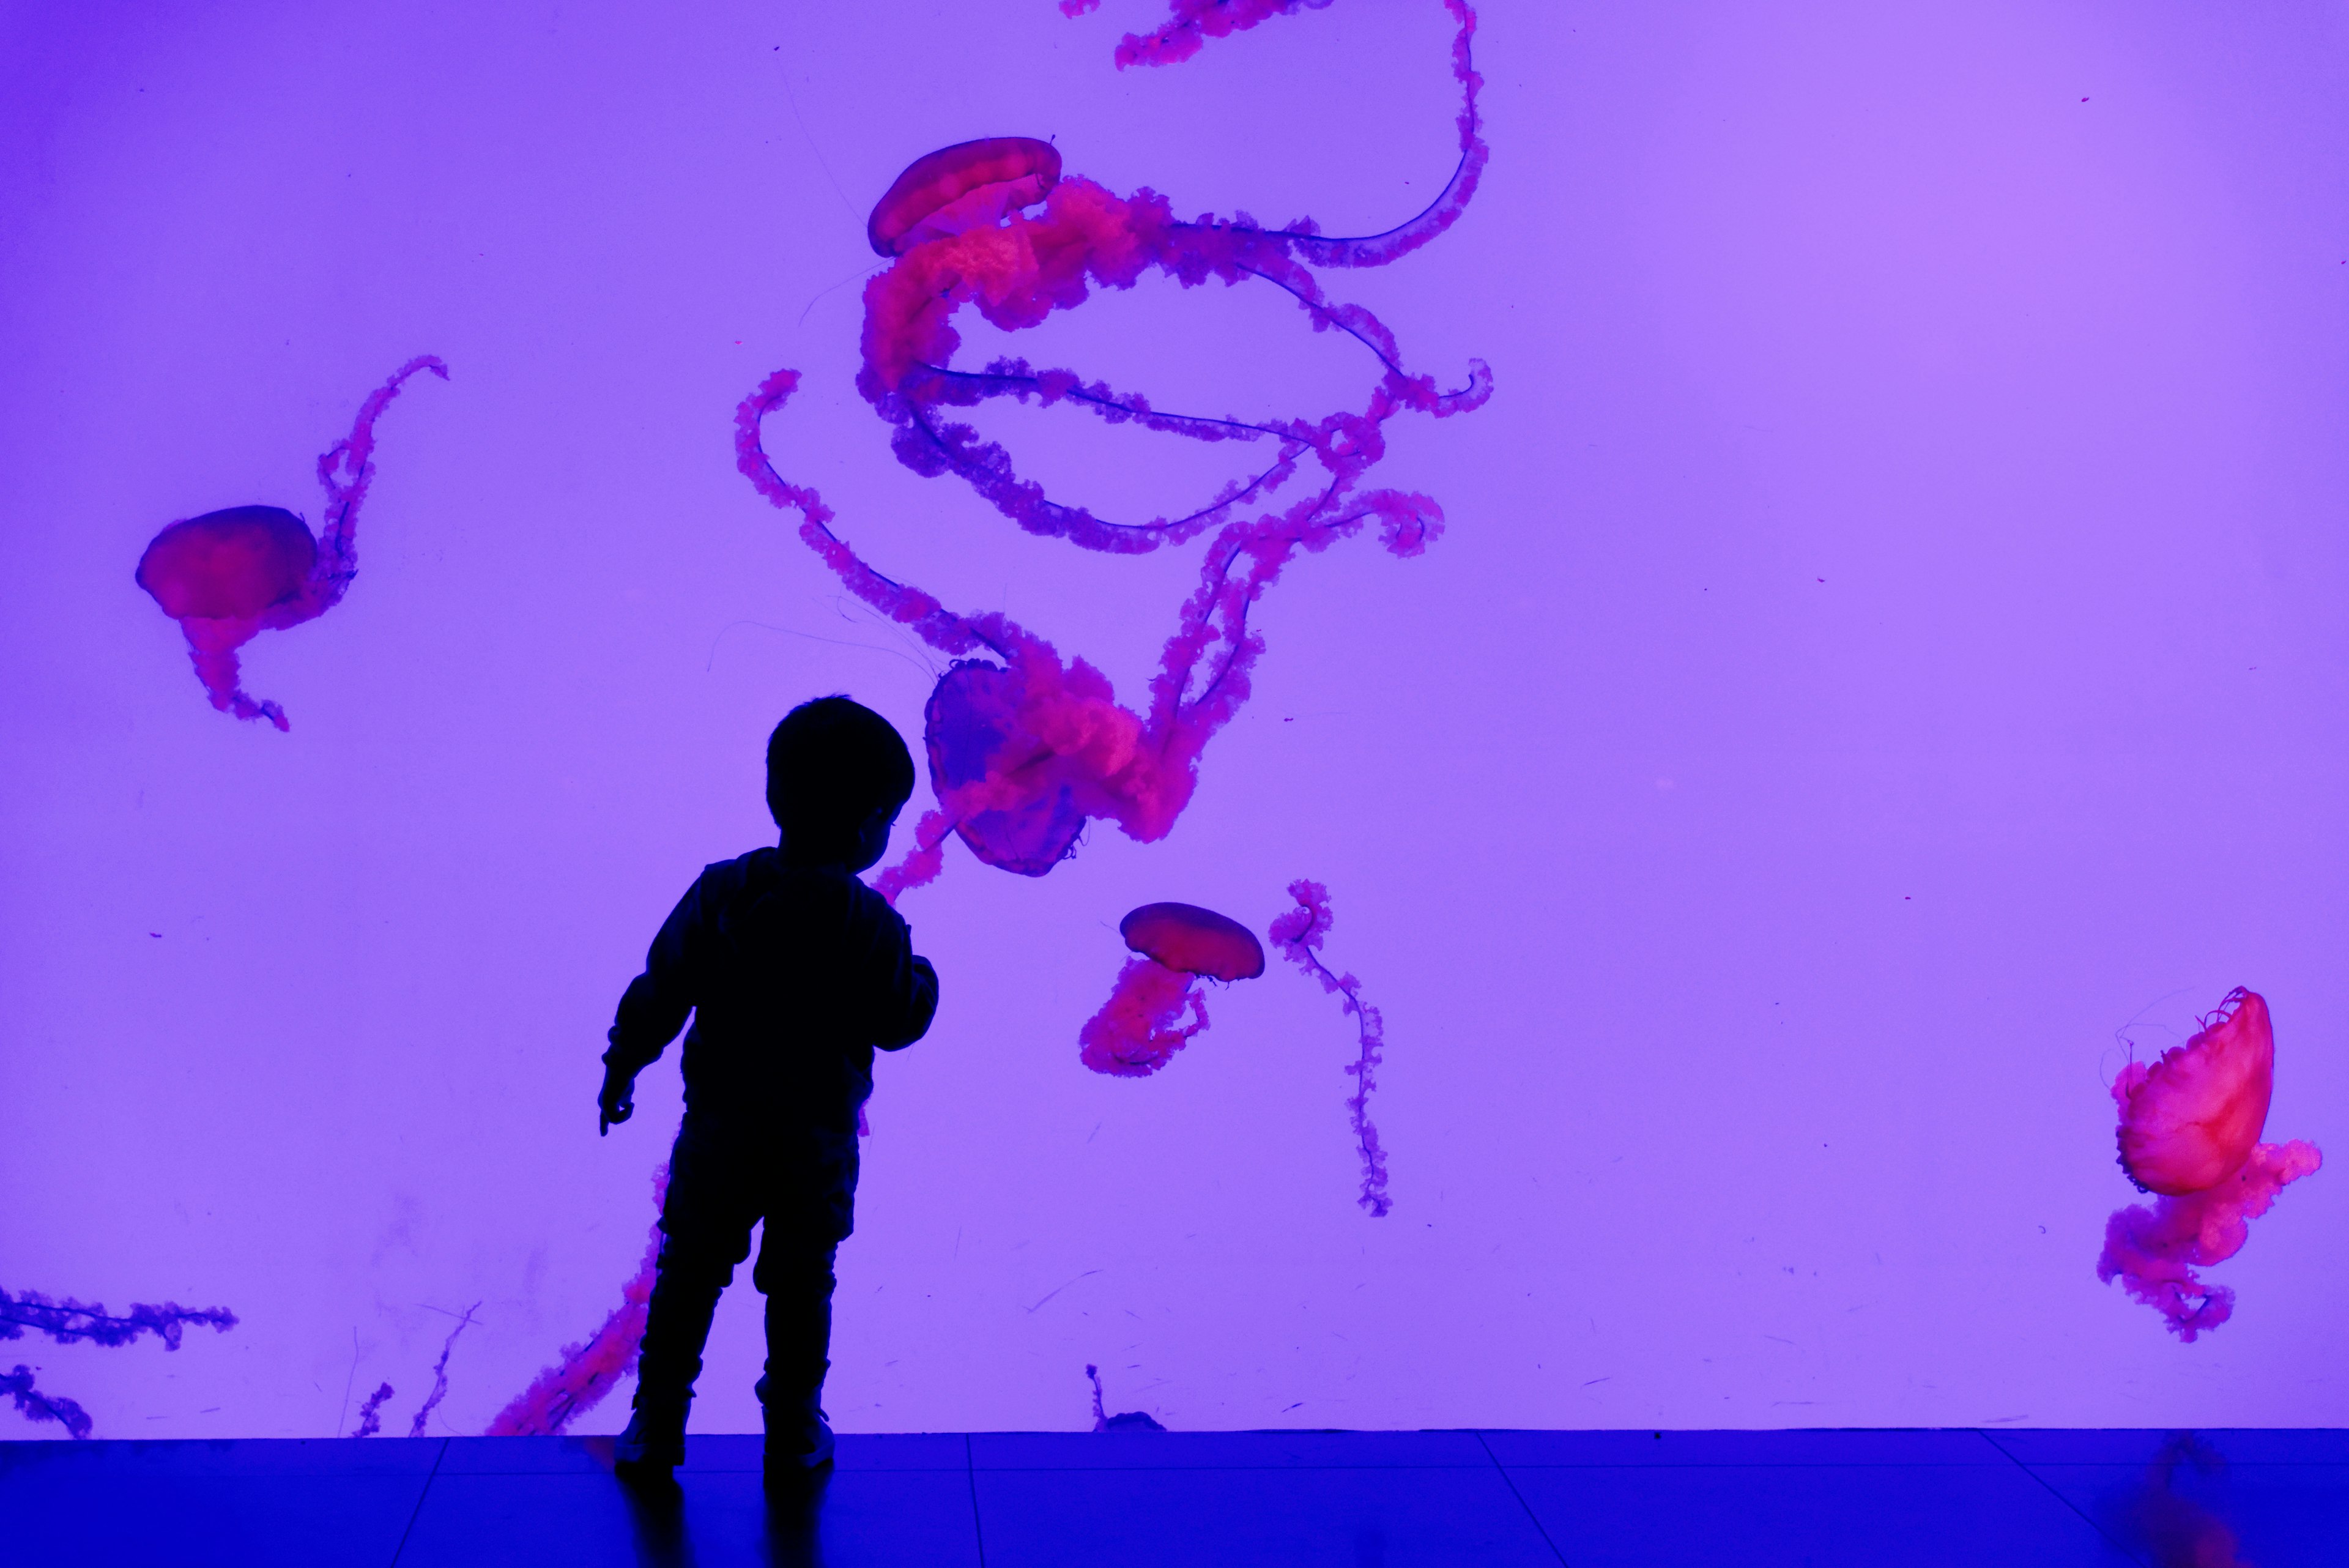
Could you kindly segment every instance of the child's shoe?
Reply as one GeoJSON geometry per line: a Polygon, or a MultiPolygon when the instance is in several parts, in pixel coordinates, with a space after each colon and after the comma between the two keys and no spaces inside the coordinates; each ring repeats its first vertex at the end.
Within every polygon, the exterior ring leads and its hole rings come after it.
{"type": "Polygon", "coordinates": [[[615,1471],[625,1479],[665,1479],[684,1459],[684,1433],[691,1396],[680,1400],[647,1400],[640,1395],[628,1424],[614,1445],[615,1471]]]}
{"type": "Polygon", "coordinates": [[[802,1477],[833,1462],[835,1445],[833,1434],[819,1402],[820,1394],[812,1394],[803,1401],[776,1407],[766,1402],[767,1382],[762,1376],[758,1386],[764,1421],[764,1472],[770,1481],[802,1477]]]}

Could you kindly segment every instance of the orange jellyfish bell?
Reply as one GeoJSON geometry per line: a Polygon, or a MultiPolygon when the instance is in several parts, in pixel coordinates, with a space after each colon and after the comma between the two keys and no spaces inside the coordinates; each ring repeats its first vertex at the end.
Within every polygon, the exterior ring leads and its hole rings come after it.
{"type": "Polygon", "coordinates": [[[2131,1062],[2112,1086],[2121,1112],[2118,1137],[2120,1165],[2138,1188],[2172,1198],[2210,1189],[2237,1173],[2260,1140],[2272,1095],[2274,1044],[2269,1011],[2261,995],[2239,987],[2223,999],[2220,1008],[2184,1045],[2171,1048],[2151,1065],[2131,1062]]]}
{"type": "Polygon", "coordinates": [[[1136,908],[1121,921],[1120,932],[1131,950],[1143,955],[1170,970],[1226,981],[1260,976],[1266,967],[1261,945],[1248,929],[1214,911],[1180,902],[1160,902],[1136,908]]]}
{"type": "Polygon", "coordinates": [[[316,558],[316,543],[307,527],[293,514],[274,506],[249,505],[218,511],[171,524],[150,542],[137,568],[136,579],[173,619],[251,619],[301,593],[316,558]]]}
{"type": "Polygon", "coordinates": [[[876,204],[868,222],[868,239],[877,254],[898,256],[926,241],[997,223],[1008,213],[1042,200],[1060,181],[1061,155],[1050,143],[1026,137],[994,137],[959,143],[926,154],[905,169],[876,204]]]}

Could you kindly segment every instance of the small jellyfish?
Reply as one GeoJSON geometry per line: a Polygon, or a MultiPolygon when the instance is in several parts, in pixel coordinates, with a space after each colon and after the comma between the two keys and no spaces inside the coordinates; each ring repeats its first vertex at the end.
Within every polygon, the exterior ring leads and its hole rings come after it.
{"type": "Polygon", "coordinates": [[[2158,1195],[2155,1205],[2126,1207],[2111,1215],[2096,1272],[2103,1282],[2118,1277],[2130,1295],[2158,1311],[2182,1341],[2189,1342],[2231,1317],[2233,1291],[2201,1282],[2194,1270],[2227,1261],[2245,1245],[2249,1221],[2265,1213],[2284,1186],[2320,1168],[2322,1153],[2304,1140],[2274,1145],[2260,1142],[2272,1094],[2274,1046],[2270,1010],[2261,995],[2237,987],[2184,1045],[2167,1050],[2153,1064],[2131,1062],[2118,1075],[2111,1092],[2119,1108],[2119,1164],[2139,1189],[2158,1195]]]}
{"type": "Polygon", "coordinates": [[[349,436],[320,457],[316,472],[328,498],[321,535],[315,540],[300,516],[278,507],[254,504],[229,508],[171,523],[158,534],[143,553],[134,578],[184,630],[197,673],[215,709],[245,720],[266,717],[281,732],[290,726],[278,703],[251,698],[240,688],[238,649],[262,630],[282,629],[316,618],[340,601],[356,572],[355,542],[357,515],[375,472],[371,460],[374,423],[410,375],[426,369],[447,379],[447,368],[434,356],[422,356],[403,366],[364,402],[349,436]]]}
{"type": "Polygon", "coordinates": [[[1007,214],[1041,202],[1059,181],[1061,160],[1050,143],[1015,136],[981,139],[952,145],[926,154],[906,168],[876,204],[868,221],[868,239],[876,254],[894,258],[925,242],[999,223],[1007,214]]]}
{"type": "Polygon", "coordinates": [[[1191,984],[1195,977],[1226,981],[1260,976],[1264,969],[1263,948],[1249,929],[1214,911],[1184,903],[1160,902],[1136,908],[1121,921],[1120,932],[1135,956],[1122,968],[1107,1002],[1080,1031],[1081,1060],[1094,1071],[1113,1075],[1145,1076],[1158,1070],[1210,1022],[1203,1000],[1191,984]],[[1194,1017],[1186,1026],[1175,1022],[1187,1004],[1194,1017]]]}

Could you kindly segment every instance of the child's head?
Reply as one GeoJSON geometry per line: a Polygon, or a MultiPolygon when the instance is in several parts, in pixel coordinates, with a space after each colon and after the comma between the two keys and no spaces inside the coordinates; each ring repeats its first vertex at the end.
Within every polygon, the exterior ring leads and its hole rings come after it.
{"type": "Polygon", "coordinates": [[[913,761],[903,739],[886,719],[843,695],[833,695],[804,702],[789,712],[771,734],[767,752],[767,800],[791,860],[809,865],[841,863],[859,872],[877,862],[885,849],[889,829],[916,785],[913,761]]]}

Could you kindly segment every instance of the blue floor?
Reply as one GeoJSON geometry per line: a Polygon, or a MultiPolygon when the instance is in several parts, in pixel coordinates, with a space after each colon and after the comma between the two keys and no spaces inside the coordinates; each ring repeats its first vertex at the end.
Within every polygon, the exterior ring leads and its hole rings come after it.
{"type": "Polygon", "coordinates": [[[450,1568],[461,1564],[920,1564],[926,1568],[1147,1568],[1160,1564],[1356,1568],[1671,1565],[2060,1568],[2071,1564],[2349,1566],[2349,1430],[1971,1430],[1674,1432],[1469,1431],[900,1435],[843,1437],[833,1474],[801,1495],[763,1492],[756,1438],[696,1437],[673,1493],[624,1489],[611,1477],[609,1438],[0,1443],[0,1559],[26,1564],[450,1568]]]}

